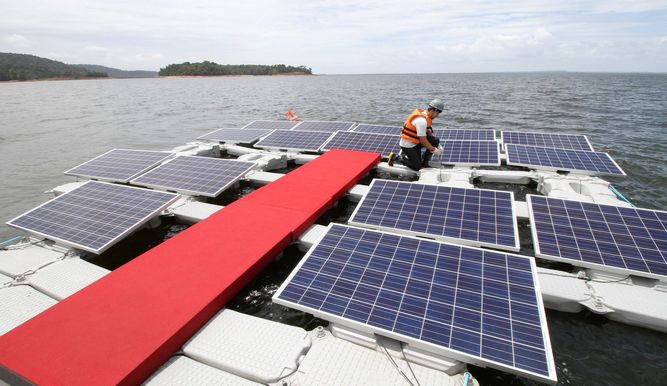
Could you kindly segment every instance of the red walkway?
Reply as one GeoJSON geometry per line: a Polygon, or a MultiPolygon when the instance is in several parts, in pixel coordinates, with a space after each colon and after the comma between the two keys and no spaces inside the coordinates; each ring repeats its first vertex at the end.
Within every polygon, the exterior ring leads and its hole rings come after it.
{"type": "Polygon", "coordinates": [[[147,252],[6,334],[0,337],[0,378],[7,378],[8,372],[30,382],[45,385],[138,384],[149,376],[176,351],[268,263],[305,230],[379,161],[379,155],[354,151],[334,150],[242,198],[147,252]]]}

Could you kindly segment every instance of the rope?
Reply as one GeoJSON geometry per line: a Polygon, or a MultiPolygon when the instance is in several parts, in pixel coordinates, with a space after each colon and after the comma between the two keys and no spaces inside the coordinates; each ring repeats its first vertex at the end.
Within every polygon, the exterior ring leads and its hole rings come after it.
{"type": "Polygon", "coordinates": [[[635,208],[635,205],[630,202],[623,194],[612,185],[610,183],[609,188],[609,189],[620,199],[631,205],[631,207],[635,208]]]}
{"type": "Polygon", "coordinates": [[[8,246],[9,246],[15,242],[24,239],[24,236],[16,236],[2,242],[0,242],[0,249],[2,249],[8,246]]]}

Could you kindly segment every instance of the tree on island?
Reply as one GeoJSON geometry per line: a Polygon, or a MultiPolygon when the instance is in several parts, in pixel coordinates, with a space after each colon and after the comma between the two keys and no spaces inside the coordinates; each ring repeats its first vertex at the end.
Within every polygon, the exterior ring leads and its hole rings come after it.
{"type": "Polygon", "coordinates": [[[234,75],[265,75],[288,74],[303,74],[312,75],[312,70],[305,66],[290,66],[282,64],[272,65],[224,65],[209,61],[205,61],[200,63],[194,63],[186,62],[179,64],[171,64],[159,70],[159,76],[211,76],[234,75]]]}
{"type": "Polygon", "coordinates": [[[73,79],[92,78],[109,77],[106,73],[88,70],[56,61],[39,57],[33,55],[9,53],[0,53],[0,81],[22,80],[20,81],[55,78],[64,78],[73,79]]]}

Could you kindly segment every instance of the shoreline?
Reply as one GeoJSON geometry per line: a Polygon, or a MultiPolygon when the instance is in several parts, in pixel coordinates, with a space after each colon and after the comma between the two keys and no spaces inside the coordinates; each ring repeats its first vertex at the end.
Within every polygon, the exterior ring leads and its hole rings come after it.
{"type": "Polygon", "coordinates": [[[215,75],[176,75],[158,76],[158,78],[194,78],[217,77],[251,77],[274,76],[315,76],[315,74],[308,74],[306,73],[297,72],[293,73],[289,73],[271,74],[263,75],[241,74],[237,74],[215,75]]]}
{"type": "Polygon", "coordinates": [[[21,80],[0,80],[0,84],[9,83],[22,83],[31,82],[54,81],[84,80],[100,80],[123,79],[153,79],[184,78],[195,78],[218,77],[251,77],[274,76],[316,76],[316,74],[296,73],[287,73],[283,74],[259,75],[236,74],[238,75],[173,75],[165,76],[143,77],[122,78],[108,77],[86,78],[64,77],[58,77],[37,79],[21,80]]]}

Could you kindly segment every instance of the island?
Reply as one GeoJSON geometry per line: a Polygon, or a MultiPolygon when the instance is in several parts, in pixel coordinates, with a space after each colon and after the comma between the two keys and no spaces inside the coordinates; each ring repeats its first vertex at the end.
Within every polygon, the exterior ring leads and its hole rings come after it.
{"type": "Polygon", "coordinates": [[[185,62],[180,64],[172,64],[160,69],[158,74],[162,77],[175,76],[228,76],[251,75],[312,75],[312,70],[305,66],[291,66],[282,64],[272,65],[253,65],[245,64],[241,65],[219,64],[209,61],[205,61],[198,63],[185,62]]]}

